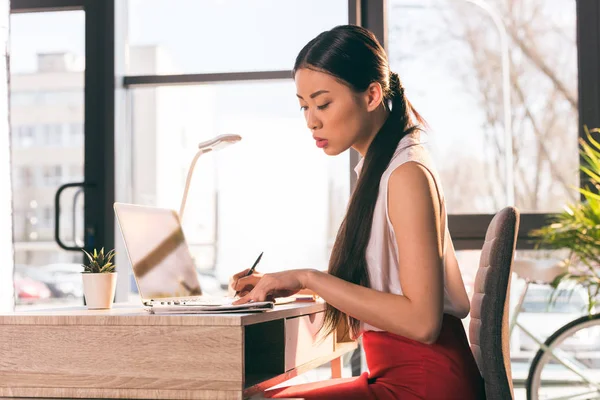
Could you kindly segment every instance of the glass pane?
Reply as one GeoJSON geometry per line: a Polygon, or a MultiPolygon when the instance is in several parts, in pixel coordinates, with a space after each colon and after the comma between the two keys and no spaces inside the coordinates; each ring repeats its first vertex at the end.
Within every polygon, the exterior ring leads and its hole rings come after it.
{"type": "MultiPolygon", "coordinates": [[[[291,81],[263,82],[136,89],[132,91],[133,113],[133,203],[179,209],[188,167],[197,149],[197,143],[226,132],[242,135],[242,141],[218,151],[205,154],[199,158],[191,184],[183,221],[185,234],[196,262],[202,288],[206,292],[219,292],[227,285],[229,276],[251,266],[260,252],[265,251],[258,270],[266,272],[297,268],[327,268],[329,254],[349,197],[349,152],[334,158],[328,157],[316,147],[297,103],[295,84],[291,81]]],[[[132,292],[137,289],[132,280],[132,292]]]]}
{"type": "MultiPolygon", "coordinates": [[[[84,58],[84,11],[11,14],[11,91],[10,95],[13,202],[14,207],[13,218],[15,254],[15,287],[17,307],[68,302],[83,304],[80,270],[81,254],[60,249],[54,240],[55,219],[54,196],[58,187],[64,183],[83,180],[84,58]]],[[[61,238],[67,246],[81,246],[83,234],[83,195],[76,189],[64,191],[61,200],[61,238]]]]}
{"type": "Polygon", "coordinates": [[[513,164],[515,203],[522,212],[556,212],[561,210],[566,202],[579,198],[572,186],[578,186],[578,152],[577,71],[575,2],[570,0],[534,0],[516,3],[508,0],[487,1],[506,24],[510,61],[508,71],[502,67],[502,48],[499,31],[490,14],[468,1],[444,0],[424,2],[409,0],[390,0],[389,4],[389,52],[392,69],[400,74],[410,100],[431,126],[430,144],[444,183],[449,213],[494,213],[507,203],[506,149],[503,98],[503,73],[509,73],[512,124],[513,164]]]}
{"type": "Polygon", "coordinates": [[[319,33],[336,25],[347,23],[348,13],[347,0],[330,0],[325,2],[317,0],[255,0],[251,1],[239,0],[129,0],[129,38],[131,46],[128,75],[141,75],[269,70],[292,70],[296,55],[307,42],[319,33]],[[156,48],[152,52],[145,47],[156,48]]]}

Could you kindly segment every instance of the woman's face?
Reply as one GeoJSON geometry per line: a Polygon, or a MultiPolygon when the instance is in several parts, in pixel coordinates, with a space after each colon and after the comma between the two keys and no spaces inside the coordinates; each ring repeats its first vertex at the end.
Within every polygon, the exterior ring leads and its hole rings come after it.
{"type": "Polygon", "coordinates": [[[366,102],[361,94],[357,94],[346,85],[341,83],[329,74],[309,69],[303,68],[297,71],[295,75],[295,82],[297,89],[297,96],[308,127],[311,131],[317,147],[322,148],[326,154],[331,155],[340,154],[357,143],[366,140],[364,136],[369,134],[368,124],[369,118],[366,102]]]}

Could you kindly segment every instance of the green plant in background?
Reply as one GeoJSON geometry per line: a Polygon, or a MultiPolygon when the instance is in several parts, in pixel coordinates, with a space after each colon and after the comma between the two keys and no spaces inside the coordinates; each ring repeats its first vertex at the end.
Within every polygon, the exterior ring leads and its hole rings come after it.
{"type": "Polygon", "coordinates": [[[571,291],[577,284],[587,289],[588,299],[588,313],[592,313],[598,302],[600,287],[600,194],[600,143],[593,139],[591,132],[600,133],[599,127],[590,131],[584,125],[587,141],[580,139],[580,153],[583,161],[580,169],[589,179],[583,187],[577,189],[583,197],[582,201],[567,205],[564,211],[554,218],[550,224],[532,232],[532,236],[537,238],[536,246],[554,250],[568,249],[570,253],[569,257],[565,260],[565,271],[556,277],[552,283],[552,287],[556,290],[560,287],[571,285],[571,291]]]}
{"type": "Polygon", "coordinates": [[[88,258],[88,263],[83,265],[84,269],[84,273],[110,273],[115,272],[115,264],[111,262],[115,254],[114,249],[109,251],[107,254],[104,254],[104,247],[98,252],[95,248],[93,254],[93,255],[84,250],[83,251],[88,258]]]}

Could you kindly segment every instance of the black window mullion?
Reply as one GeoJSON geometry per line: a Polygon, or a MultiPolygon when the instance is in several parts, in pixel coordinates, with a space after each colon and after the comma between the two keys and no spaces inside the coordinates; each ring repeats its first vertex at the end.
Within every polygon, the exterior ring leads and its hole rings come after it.
{"type": "Polygon", "coordinates": [[[37,12],[62,11],[76,10],[80,10],[84,8],[85,0],[10,0],[10,13],[37,12]]]}
{"type": "Polygon", "coordinates": [[[282,70],[278,71],[268,71],[236,72],[211,73],[197,74],[163,75],[123,76],[123,86],[127,88],[138,87],[150,87],[180,85],[188,85],[212,83],[216,83],[240,81],[251,81],[258,80],[262,81],[269,80],[283,80],[292,78],[292,70],[282,70]]]}
{"type": "Polygon", "coordinates": [[[113,206],[115,199],[115,148],[114,143],[115,123],[114,119],[115,75],[114,21],[114,1],[87,0],[85,6],[86,17],[85,28],[86,33],[85,80],[85,98],[84,113],[85,117],[84,174],[86,182],[90,187],[85,187],[85,209],[84,213],[85,229],[85,243],[88,248],[97,247],[114,248],[114,219],[113,206]]]}
{"type": "MultiPolygon", "coordinates": [[[[587,124],[588,129],[600,128],[600,7],[600,3],[596,0],[577,0],[577,41],[578,57],[579,135],[583,140],[587,140],[584,128],[587,124]]],[[[580,173],[580,185],[583,186],[587,179],[584,173],[580,173]]],[[[600,135],[593,134],[596,140],[600,139],[600,135]]],[[[580,162],[584,161],[580,157],[580,162]]]]}
{"type": "MultiPolygon", "coordinates": [[[[448,215],[448,224],[452,237],[455,248],[463,250],[470,249],[480,249],[485,239],[485,234],[494,214],[473,214],[469,215],[448,215]]],[[[537,229],[549,223],[554,214],[532,213],[521,214],[517,244],[519,249],[532,249],[535,245],[535,241],[530,233],[533,229],[537,229]]]]}

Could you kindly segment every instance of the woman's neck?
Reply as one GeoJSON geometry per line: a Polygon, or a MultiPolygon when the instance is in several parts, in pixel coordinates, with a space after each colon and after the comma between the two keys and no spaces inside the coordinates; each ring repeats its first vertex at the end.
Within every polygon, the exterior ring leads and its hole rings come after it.
{"type": "Polygon", "coordinates": [[[360,153],[362,157],[365,157],[367,151],[374,138],[381,129],[385,123],[390,114],[390,112],[382,105],[382,107],[378,108],[374,113],[372,122],[368,130],[368,134],[364,135],[359,141],[355,142],[351,147],[359,153],[360,153]]]}

